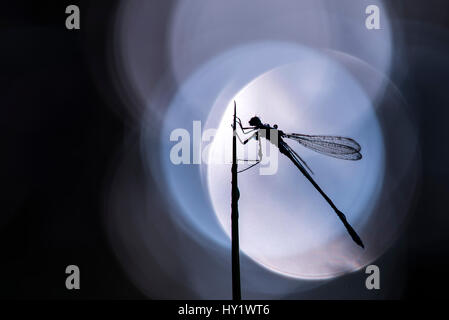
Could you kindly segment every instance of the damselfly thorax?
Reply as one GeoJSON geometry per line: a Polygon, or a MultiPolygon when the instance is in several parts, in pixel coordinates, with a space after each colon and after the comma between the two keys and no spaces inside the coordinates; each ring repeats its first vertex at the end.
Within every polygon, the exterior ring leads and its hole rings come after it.
{"type": "Polygon", "coordinates": [[[257,140],[260,138],[264,138],[274,145],[279,146],[280,141],[281,141],[283,136],[285,136],[284,132],[282,130],[278,130],[276,124],[275,127],[271,127],[269,124],[265,124],[259,128],[258,129],[255,134],[256,134],[255,139],[257,140]]]}

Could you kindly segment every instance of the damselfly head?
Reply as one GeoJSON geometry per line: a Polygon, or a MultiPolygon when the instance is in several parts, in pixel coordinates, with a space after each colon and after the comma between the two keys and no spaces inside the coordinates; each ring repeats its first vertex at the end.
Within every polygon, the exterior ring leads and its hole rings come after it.
{"type": "Polygon", "coordinates": [[[255,116],[253,117],[249,120],[249,124],[252,126],[257,126],[255,127],[262,125],[262,123],[259,117],[255,116]]]}

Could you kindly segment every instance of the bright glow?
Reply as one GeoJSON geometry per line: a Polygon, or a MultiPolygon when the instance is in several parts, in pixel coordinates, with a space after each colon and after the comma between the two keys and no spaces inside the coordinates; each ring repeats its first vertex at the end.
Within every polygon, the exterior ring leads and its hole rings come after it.
{"type": "MultiPolygon", "coordinates": [[[[258,252],[244,251],[252,256],[241,255],[242,296],[249,299],[300,297],[298,293],[324,283],[326,281],[301,281],[300,277],[324,277],[361,268],[378,258],[389,248],[399,234],[409,207],[420,161],[416,156],[416,136],[400,93],[388,79],[393,37],[388,11],[381,0],[368,2],[379,6],[382,12],[381,29],[374,32],[363,27],[366,1],[340,0],[292,0],[272,1],[264,0],[238,1],[181,1],[165,6],[157,2],[128,0],[121,1],[114,26],[114,48],[111,52],[111,65],[118,74],[117,89],[121,97],[125,98],[129,113],[142,123],[142,143],[143,161],[149,176],[142,175],[127,151],[123,166],[128,170],[114,186],[116,192],[110,198],[108,221],[111,227],[110,239],[126,272],[149,297],[230,299],[230,242],[222,222],[224,213],[229,220],[230,207],[221,207],[209,187],[211,167],[194,165],[176,166],[170,162],[169,153],[173,144],[168,138],[173,129],[180,128],[191,130],[193,120],[201,120],[205,129],[229,126],[231,120],[225,108],[238,93],[239,113],[245,119],[245,106],[262,115],[264,121],[280,124],[281,129],[311,133],[349,134],[362,142],[364,159],[351,170],[350,179],[333,170],[340,161],[311,154],[297,145],[291,145],[310,162],[318,181],[346,214],[368,244],[362,257],[350,251],[358,249],[345,234],[341,234],[342,243],[329,242],[314,252],[316,256],[308,260],[304,254],[293,259],[293,246],[306,240],[306,233],[293,235],[293,245],[272,232],[249,239],[254,240],[268,236],[279,244],[279,252],[288,252],[287,269],[280,257],[262,262],[258,252]],[[265,104],[266,92],[254,92],[253,98],[243,101],[248,83],[275,68],[296,62],[315,61],[314,66],[324,65],[330,60],[342,65],[363,88],[364,92],[356,86],[346,72],[338,69],[338,75],[330,76],[350,107],[359,108],[360,118],[349,125],[353,129],[376,124],[368,101],[381,101],[380,118],[385,141],[380,139],[375,130],[360,132],[344,131],[340,116],[335,127],[329,126],[335,113],[327,113],[332,106],[348,110],[334,101],[329,101],[328,109],[316,114],[307,109],[320,104],[319,99],[335,99],[335,90],[325,91],[328,85],[320,84],[321,70],[296,78],[297,88],[282,88],[279,81],[265,81],[273,94],[276,87],[277,99],[265,104]],[[382,156],[382,142],[386,147],[385,179],[379,198],[373,183],[360,184],[370,161],[382,156]],[[164,199],[156,198],[154,192],[143,188],[147,179],[150,186],[156,185],[166,193],[164,199]],[[355,191],[347,186],[360,186],[359,207],[350,202],[355,191]],[[378,207],[372,211],[365,198],[370,195],[378,207]],[[281,276],[291,270],[288,264],[297,264],[293,277],[281,276]],[[305,263],[315,263],[318,272],[300,272],[314,267],[305,263]],[[318,52],[330,54],[328,59],[317,57],[318,52]],[[167,47],[159,51],[161,40],[166,40],[167,47]],[[182,292],[187,288],[193,292],[186,296],[182,292]],[[273,115],[268,108],[280,111],[273,115]],[[302,94],[291,94],[299,88],[302,94]],[[263,105],[254,103],[258,97],[263,105]],[[270,272],[280,266],[280,272],[270,272]],[[363,121],[363,110],[368,110],[363,121]],[[293,106],[292,113],[285,112],[293,106]]],[[[265,176],[260,186],[247,188],[251,173],[240,176],[243,206],[256,189],[263,190],[263,186],[278,186],[268,179],[278,178],[280,187],[294,186],[274,204],[283,207],[285,199],[301,202],[301,212],[294,212],[289,223],[312,223],[310,213],[303,219],[302,206],[314,207],[313,216],[320,217],[327,215],[341,232],[341,226],[326,205],[322,206],[315,192],[308,192],[306,182],[297,171],[288,176],[293,165],[284,159],[277,176],[265,176]]],[[[230,189],[230,167],[216,168],[227,176],[220,191],[225,199],[230,189]]],[[[279,207],[266,212],[264,219],[276,219],[279,207]]],[[[255,217],[241,206],[241,226],[245,228],[244,217],[255,217]]],[[[382,180],[383,169],[374,165],[370,174],[378,174],[378,181],[382,180]]],[[[324,241],[320,231],[326,227],[320,223],[318,241],[324,241]]],[[[223,131],[227,144],[230,137],[223,131]]],[[[252,209],[258,204],[251,199],[252,209]]],[[[395,38],[401,38],[396,29],[395,38]]]]}
{"type": "MultiPolygon", "coordinates": [[[[372,106],[362,90],[343,69],[323,56],[310,52],[302,61],[280,67],[266,73],[254,80],[235,96],[238,107],[238,115],[245,124],[254,115],[258,115],[264,123],[278,124],[280,129],[286,132],[339,135],[352,137],[362,145],[363,160],[354,162],[335,159],[317,154],[305,149],[292,140],[288,142],[305,159],[315,172],[314,178],[328,195],[344,213],[363,238],[363,226],[376,201],[383,174],[383,145],[381,132],[372,106]]],[[[329,278],[361,267],[357,262],[364,253],[351,239],[333,211],[319,194],[286,157],[279,155],[279,166],[277,174],[269,176],[261,175],[255,168],[239,175],[239,186],[241,195],[239,203],[240,219],[240,243],[242,251],[267,268],[285,275],[301,278],[329,278]]],[[[219,221],[226,233],[230,235],[230,165],[210,164],[208,170],[208,184],[211,200],[219,221]]],[[[223,146],[231,144],[233,104],[232,100],[225,110],[209,154],[211,158],[222,158],[223,146]]],[[[239,145],[239,158],[243,158],[244,147],[239,145]]],[[[231,154],[227,153],[229,163],[231,154]]]]}

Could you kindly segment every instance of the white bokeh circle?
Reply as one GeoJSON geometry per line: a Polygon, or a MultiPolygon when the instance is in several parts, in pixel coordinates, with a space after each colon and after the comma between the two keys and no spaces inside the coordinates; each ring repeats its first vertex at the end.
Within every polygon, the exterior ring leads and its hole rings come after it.
{"type": "MultiPolygon", "coordinates": [[[[381,129],[370,101],[363,90],[346,71],[327,57],[314,51],[302,49],[300,61],[275,68],[252,81],[234,97],[238,104],[239,118],[247,120],[256,113],[265,122],[275,121],[285,132],[295,132],[349,136],[357,140],[362,146],[363,159],[357,162],[334,159],[306,150],[293,141],[289,142],[310,165],[315,173],[314,178],[346,215],[355,228],[361,230],[371,214],[378,197],[384,170],[384,153],[381,129]]],[[[300,278],[329,278],[360,268],[367,261],[363,250],[353,243],[331,208],[313,187],[284,156],[274,153],[272,161],[278,161],[275,175],[261,175],[258,168],[241,174],[239,179],[241,196],[239,203],[241,249],[252,258],[271,270],[282,274],[300,278]]],[[[216,134],[210,148],[207,175],[208,188],[213,206],[222,227],[230,236],[229,202],[230,196],[229,179],[230,147],[232,132],[231,126],[233,107],[232,100],[225,109],[216,134]],[[226,158],[226,164],[216,164],[226,158]]],[[[238,152],[242,156],[247,148],[252,148],[254,141],[245,147],[239,145],[238,152]]]]}

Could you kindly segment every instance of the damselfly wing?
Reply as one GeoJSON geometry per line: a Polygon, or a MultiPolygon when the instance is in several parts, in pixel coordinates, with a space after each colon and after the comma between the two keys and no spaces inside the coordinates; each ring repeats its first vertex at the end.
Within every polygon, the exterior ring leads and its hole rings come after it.
{"type": "Polygon", "coordinates": [[[344,137],[336,136],[314,135],[309,135],[293,133],[285,134],[285,137],[296,141],[303,146],[314,151],[322,154],[340,159],[349,160],[359,160],[363,157],[360,152],[362,147],[353,139],[344,137]]]}

